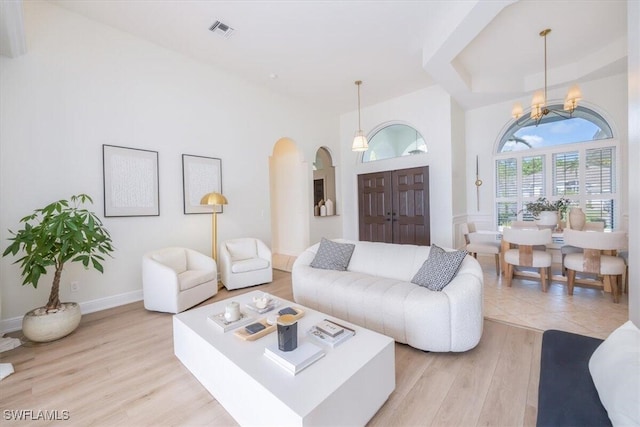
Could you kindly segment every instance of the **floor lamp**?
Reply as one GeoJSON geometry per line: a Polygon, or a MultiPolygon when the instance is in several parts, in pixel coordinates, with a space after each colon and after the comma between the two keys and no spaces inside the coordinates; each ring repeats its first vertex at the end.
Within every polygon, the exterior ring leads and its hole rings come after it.
{"type": "Polygon", "coordinates": [[[221,194],[216,192],[212,192],[203,196],[200,202],[201,205],[209,205],[213,207],[212,220],[212,248],[211,255],[213,259],[217,261],[217,214],[216,210],[217,206],[225,205],[228,203],[226,198],[221,194]]]}

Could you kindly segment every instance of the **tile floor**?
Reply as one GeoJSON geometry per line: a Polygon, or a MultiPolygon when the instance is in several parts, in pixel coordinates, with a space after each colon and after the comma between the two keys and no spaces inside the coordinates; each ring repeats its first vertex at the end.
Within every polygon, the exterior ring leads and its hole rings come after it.
{"type": "MultiPolygon", "coordinates": [[[[557,329],[600,338],[605,338],[619,326],[628,320],[628,294],[621,295],[619,304],[613,304],[611,294],[599,290],[575,286],[573,296],[568,296],[566,283],[553,282],[546,293],[542,293],[539,280],[518,277],[513,279],[512,287],[508,287],[496,276],[494,258],[490,257],[478,256],[483,269],[485,282],[484,309],[486,318],[540,330],[557,329]]],[[[560,267],[555,266],[554,275],[560,267]]]]}

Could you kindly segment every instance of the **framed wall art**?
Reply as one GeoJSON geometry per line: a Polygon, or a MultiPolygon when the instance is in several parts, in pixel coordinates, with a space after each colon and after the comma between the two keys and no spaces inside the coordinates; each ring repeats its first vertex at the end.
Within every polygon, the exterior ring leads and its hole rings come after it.
{"type": "Polygon", "coordinates": [[[159,189],[158,166],[158,151],[153,151],[109,145],[103,145],[103,171],[104,193],[104,217],[147,216],[159,216],[159,189]]]}
{"type": "MultiPolygon", "coordinates": [[[[183,178],[184,214],[212,214],[212,207],[200,205],[200,201],[204,195],[213,192],[222,193],[222,186],[221,159],[192,155],[182,154],[183,178]]],[[[223,206],[215,206],[216,212],[223,213],[223,206]]]]}

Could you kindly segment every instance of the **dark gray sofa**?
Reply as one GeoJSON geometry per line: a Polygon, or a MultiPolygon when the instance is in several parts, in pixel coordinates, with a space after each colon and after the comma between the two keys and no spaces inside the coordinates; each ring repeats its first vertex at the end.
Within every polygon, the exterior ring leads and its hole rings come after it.
{"type": "Polygon", "coordinates": [[[611,422],[600,400],[588,367],[589,359],[602,340],[572,333],[555,330],[544,331],[542,345],[540,378],[538,396],[538,408],[537,427],[555,426],[611,426],[611,422]]]}

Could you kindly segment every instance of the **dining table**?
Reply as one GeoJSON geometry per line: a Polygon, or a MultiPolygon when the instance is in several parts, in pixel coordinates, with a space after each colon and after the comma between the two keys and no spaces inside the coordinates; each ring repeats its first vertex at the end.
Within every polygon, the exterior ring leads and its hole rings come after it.
{"type": "MultiPolygon", "coordinates": [[[[594,278],[575,278],[575,286],[601,289],[608,293],[612,292],[612,288],[609,276],[598,276],[594,278]]],[[[553,258],[555,262],[562,264],[561,248],[564,244],[563,230],[557,228],[552,231],[552,242],[546,245],[546,249],[552,252],[553,258]]],[[[491,234],[501,241],[500,261],[501,267],[501,272],[504,278],[506,271],[506,264],[504,260],[504,253],[508,250],[516,246],[502,239],[503,230],[509,227],[499,227],[498,231],[485,230],[477,233],[491,234]]],[[[531,269],[515,267],[512,275],[533,279],[540,279],[539,273],[531,269]]],[[[549,282],[559,282],[566,283],[568,280],[566,275],[562,274],[564,270],[561,264],[560,274],[552,274],[549,282]]],[[[604,254],[617,256],[617,251],[603,251],[604,254]]],[[[538,228],[534,224],[532,227],[538,228]]]]}

